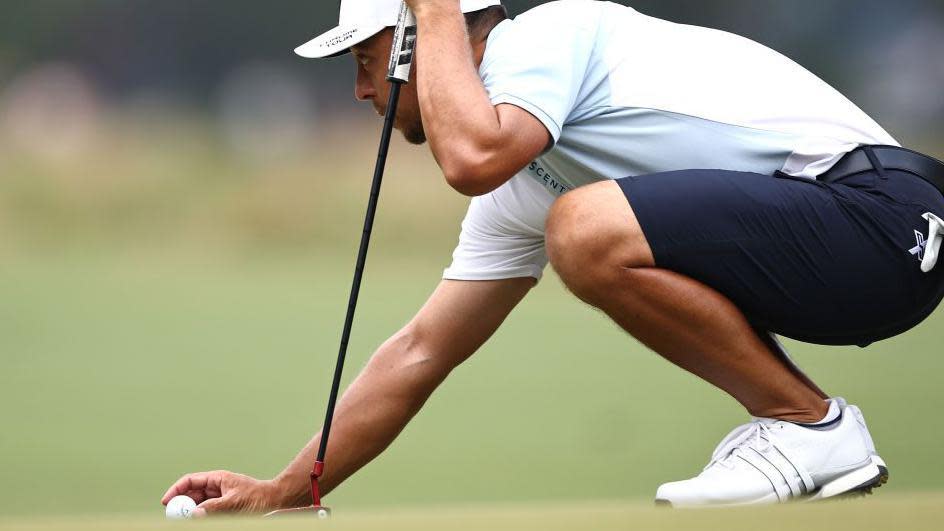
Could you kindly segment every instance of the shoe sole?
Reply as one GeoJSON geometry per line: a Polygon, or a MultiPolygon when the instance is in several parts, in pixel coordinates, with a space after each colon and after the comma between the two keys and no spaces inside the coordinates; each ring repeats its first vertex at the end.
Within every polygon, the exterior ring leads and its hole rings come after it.
{"type": "Polygon", "coordinates": [[[809,501],[819,501],[829,499],[842,499],[863,497],[872,494],[873,490],[886,484],[889,478],[889,472],[887,466],[880,456],[872,455],[869,465],[845,475],[825,485],[813,494],[804,500],[809,501]]]}
{"type": "MultiPolygon", "coordinates": [[[[889,472],[886,464],[880,456],[873,455],[869,464],[862,468],[845,475],[826,484],[811,495],[800,498],[795,498],[790,501],[810,502],[859,498],[872,494],[873,490],[886,484],[889,478],[889,472]]],[[[671,501],[663,499],[655,499],[656,506],[673,508],[674,506],[671,501]]],[[[737,506],[745,504],[730,504],[730,506],[737,506]]],[[[714,505],[719,507],[724,505],[714,505]]]]}

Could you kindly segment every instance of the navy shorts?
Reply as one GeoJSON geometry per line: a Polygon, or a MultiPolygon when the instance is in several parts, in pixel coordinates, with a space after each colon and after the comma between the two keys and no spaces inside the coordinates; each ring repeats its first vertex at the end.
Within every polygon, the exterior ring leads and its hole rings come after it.
{"type": "Polygon", "coordinates": [[[929,275],[920,270],[921,241],[928,236],[928,222],[921,217],[928,211],[944,218],[944,196],[926,181],[905,172],[885,171],[885,179],[876,172],[861,173],[829,184],[806,179],[717,170],[689,170],[626,178],[617,181],[629,200],[654,254],[657,267],[671,270],[702,282],[731,299],[755,327],[805,342],[830,345],[865,345],[903,333],[927,318],[944,298],[944,258],[929,275]]]}

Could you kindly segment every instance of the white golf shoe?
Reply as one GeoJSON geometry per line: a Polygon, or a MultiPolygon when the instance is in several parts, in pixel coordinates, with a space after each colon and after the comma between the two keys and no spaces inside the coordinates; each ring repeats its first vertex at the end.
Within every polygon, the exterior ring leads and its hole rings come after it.
{"type": "Polygon", "coordinates": [[[887,481],[888,471],[884,461],[878,456],[860,410],[837,397],[830,406],[839,409],[839,416],[831,422],[811,427],[774,419],[755,418],[751,423],[738,427],[721,442],[713,454],[711,461],[697,477],[688,480],[664,484],[658,490],[655,503],[677,507],[725,506],[780,503],[796,500],[814,500],[869,493],[887,481]]]}

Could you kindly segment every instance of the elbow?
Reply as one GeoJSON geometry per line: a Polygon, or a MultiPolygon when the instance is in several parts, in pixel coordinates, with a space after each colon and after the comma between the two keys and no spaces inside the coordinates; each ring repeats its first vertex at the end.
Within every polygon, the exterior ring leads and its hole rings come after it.
{"type": "Polygon", "coordinates": [[[494,191],[512,176],[505,173],[497,162],[496,157],[484,154],[467,151],[463,154],[441,161],[440,165],[447,183],[458,192],[466,196],[473,197],[484,195],[494,191]]]}
{"type": "Polygon", "coordinates": [[[468,197],[476,197],[488,194],[498,187],[487,183],[463,173],[458,175],[454,174],[447,174],[446,179],[448,184],[459,193],[468,197]]]}
{"type": "Polygon", "coordinates": [[[389,339],[381,346],[371,359],[368,366],[372,369],[388,373],[396,374],[402,382],[409,383],[419,387],[435,387],[448,375],[455,366],[446,363],[442,356],[436,356],[425,340],[424,335],[412,325],[408,325],[389,339]]]}

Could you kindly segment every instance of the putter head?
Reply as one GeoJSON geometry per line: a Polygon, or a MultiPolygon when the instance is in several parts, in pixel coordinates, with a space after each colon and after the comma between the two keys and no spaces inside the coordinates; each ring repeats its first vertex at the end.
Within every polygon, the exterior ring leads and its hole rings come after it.
{"type": "Polygon", "coordinates": [[[331,512],[330,508],[322,506],[307,506],[307,507],[284,509],[273,511],[264,515],[264,518],[276,518],[300,516],[315,517],[318,519],[326,519],[330,517],[331,512]]]}

